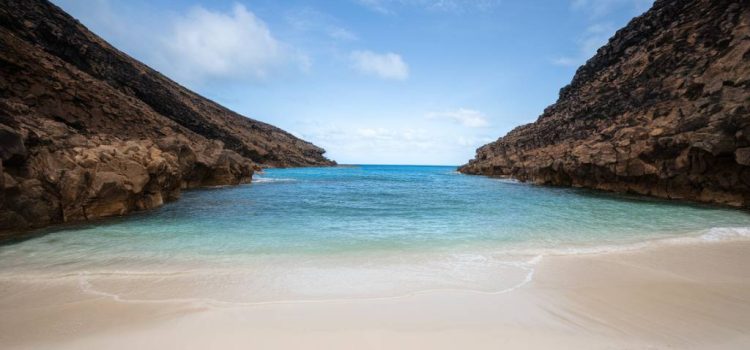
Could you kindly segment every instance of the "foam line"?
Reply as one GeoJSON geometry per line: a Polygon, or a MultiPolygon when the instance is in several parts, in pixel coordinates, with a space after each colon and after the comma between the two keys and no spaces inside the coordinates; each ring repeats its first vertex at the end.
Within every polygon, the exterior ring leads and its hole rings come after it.
{"type": "Polygon", "coordinates": [[[523,262],[502,262],[505,264],[521,268],[527,272],[523,280],[513,286],[497,291],[484,291],[469,289],[443,288],[428,289],[406,293],[401,295],[380,297],[364,297],[342,298],[318,299],[303,299],[268,301],[248,302],[239,302],[223,301],[210,298],[180,298],[158,299],[132,299],[124,298],[117,294],[99,290],[94,287],[89,280],[89,273],[84,271],[78,274],[78,279],[80,290],[85,293],[91,295],[109,298],[117,302],[126,303],[187,303],[205,307],[232,307],[243,306],[247,307],[254,306],[285,304],[310,303],[341,302],[351,302],[385,300],[391,300],[433,293],[454,291],[459,292],[488,295],[496,295],[508,293],[518,289],[524,286],[532,281],[535,271],[534,266],[538,264],[543,259],[543,255],[538,255],[527,261],[523,262]]]}
{"type": "Polygon", "coordinates": [[[298,181],[296,179],[284,178],[272,178],[258,177],[254,177],[251,183],[269,183],[290,182],[294,182],[298,181]]]}

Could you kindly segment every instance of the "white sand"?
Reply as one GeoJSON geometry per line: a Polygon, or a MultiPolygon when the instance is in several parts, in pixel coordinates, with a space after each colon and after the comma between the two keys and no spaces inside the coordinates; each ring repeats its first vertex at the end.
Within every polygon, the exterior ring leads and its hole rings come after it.
{"type": "MultiPolygon", "coordinates": [[[[532,281],[512,291],[492,294],[468,291],[434,291],[399,297],[320,301],[214,305],[186,300],[140,302],[119,300],[111,296],[92,293],[74,279],[0,280],[0,348],[121,349],[428,349],[691,349],[749,349],[750,342],[750,241],[735,241],[684,245],[661,245],[638,251],[568,256],[547,256],[538,264],[532,281]]],[[[145,283],[142,288],[147,291],[153,285],[145,283]]]]}

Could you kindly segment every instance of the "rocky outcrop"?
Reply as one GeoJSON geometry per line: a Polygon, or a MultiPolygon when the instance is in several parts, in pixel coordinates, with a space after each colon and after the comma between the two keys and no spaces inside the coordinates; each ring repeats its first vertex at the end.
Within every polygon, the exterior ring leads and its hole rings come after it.
{"type": "Polygon", "coordinates": [[[0,238],[11,236],[18,232],[55,223],[71,222],[121,214],[157,207],[178,197],[181,190],[202,186],[229,185],[249,182],[254,170],[261,166],[307,166],[336,164],[322,156],[323,150],[270,125],[243,117],[186,89],[108,45],[54,5],[42,0],[0,0],[0,238]]]}
{"type": "Polygon", "coordinates": [[[479,148],[475,158],[459,169],[463,173],[510,177],[541,184],[572,186],[746,207],[750,206],[750,6],[743,0],[657,0],[651,9],[620,30],[583,66],[578,69],[570,85],[561,89],[558,101],[546,109],[536,122],[518,127],[496,141],[479,148]]]}

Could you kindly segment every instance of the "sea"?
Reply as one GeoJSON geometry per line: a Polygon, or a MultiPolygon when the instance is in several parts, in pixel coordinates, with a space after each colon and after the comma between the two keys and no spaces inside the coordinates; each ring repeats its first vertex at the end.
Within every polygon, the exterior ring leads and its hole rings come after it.
{"type": "Polygon", "coordinates": [[[667,244],[701,244],[734,239],[750,239],[750,214],[743,210],[571,188],[539,186],[511,180],[459,174],[453,166],[354,165],[319,168],[268,169],[255,175],[252,184],[185,191],[180,199],[157,209],[120,218],[100,220],[78,225],[59,226],[35,232],[31,239],[0,245],[0,282],[24,280],[40,285],[67,283],[85,293],[127,302],[188,302],[215,305],[298,302],[338,299],[387,298],[441,290],[463,290],[481,293],[507,293],[531,282],[537,265],[551,255],[604,254],[617,251],[640,250],[667,244]]]}

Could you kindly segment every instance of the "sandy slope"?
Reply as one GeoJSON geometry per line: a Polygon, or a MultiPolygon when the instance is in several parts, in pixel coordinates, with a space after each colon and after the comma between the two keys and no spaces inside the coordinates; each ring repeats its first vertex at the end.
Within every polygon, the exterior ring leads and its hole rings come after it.
{"type": "Polygon", "coordinates": [[[589,349],[684,349],[688,348],[739,349],[750,347],[750,268],[750,241],[727,242],[656,246],[638,251],[585,255],[547,256],[538,265],[532,282],[510,292],[497,294],[462,291],[438,291],[393,298],[308,302],[271,303],[252,305],[211,305],[189,302],[122,302],[109,297],[82,292],[81,286],[64,280],[0,280],[0,342],[3,348],[125,349],[140,348],[292,349],[309,348],[336,349],[412,349],[419,348],[442,349],[552,348],[589,349]]]}

